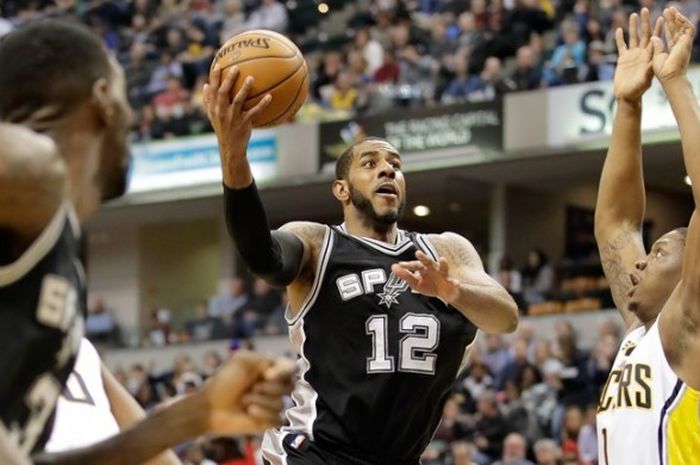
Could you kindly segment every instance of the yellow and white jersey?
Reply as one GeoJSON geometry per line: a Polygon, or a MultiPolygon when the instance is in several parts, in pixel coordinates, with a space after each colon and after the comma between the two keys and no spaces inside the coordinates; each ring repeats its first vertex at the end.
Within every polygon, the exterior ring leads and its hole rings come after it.
{"type": "Polygon", "coordinates": [[[119,427],[112,413],[109,400],[105,392],[101,371],[101,360],[95,348],[87,339],[83,338],[80,347],[76,363],[65,387],[57,403],[54,426],[45,450],[51,452],[58,452],[90,445],[117,434],[119,427]]]}
{"type": "Polygon", "coordinates": [[[693,390],[677,377],[667,361],[662,347],[657,320],[648,331],[643,327],[631,331],[622,343],[599,402],[597,419],[599,458],[599,465],[700,465],[700,392],[693,390]]]}

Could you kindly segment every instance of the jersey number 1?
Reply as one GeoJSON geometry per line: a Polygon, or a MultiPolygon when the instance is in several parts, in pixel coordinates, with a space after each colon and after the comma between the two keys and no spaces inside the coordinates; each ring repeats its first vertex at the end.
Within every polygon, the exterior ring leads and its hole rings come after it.
{"type": "MultiPolygon", "coordinates": [[[[398,371],[425,374],[434,374],[437,355],[433,351],[439,346],[440,322],[434,315],[416,314],[409,313],[403,316],[399,323],[399,332],[406,334],[399,342],[399,358],[398,371]]],[[[367,359],[367,372],[371,374],[376,373],[390,373],[395,371],[394,356],[389,355],[388,340],[388,315],[373,315],[366,321],[366,333],[372,337],[372,356],[367,359]]]]}

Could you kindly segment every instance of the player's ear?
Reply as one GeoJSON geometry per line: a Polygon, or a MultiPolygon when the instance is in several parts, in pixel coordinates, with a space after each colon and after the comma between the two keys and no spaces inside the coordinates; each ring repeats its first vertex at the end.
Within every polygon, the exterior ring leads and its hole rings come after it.
{"type": "Polygon", "coordinates": [[[114,102],[110,92],[110,85],[106,78],[100,78],[93,83],[92,92],[92,102],[96,110],[97,116],[100,122],[106,126],[110,126],[112,124],[114,116],[114,102]]]}
{"type": "Polygon", "coordinates": [[[344,202],[348,200],[350,196],[349,189],[348,185],[346,180],[334,180],[332,186],[332,190],[334,195],[339,201],[344,202]]]}

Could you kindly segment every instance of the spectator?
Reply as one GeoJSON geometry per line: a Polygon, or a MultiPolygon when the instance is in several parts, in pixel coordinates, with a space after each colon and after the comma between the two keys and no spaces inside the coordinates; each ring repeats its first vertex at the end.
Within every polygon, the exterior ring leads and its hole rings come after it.
{"type": "MultiPolygon", "coordinates": [[[[495,393],[492,391],[485,391],[480,396],[477,403],[478,418],[475,425],[474,443],[482,457],[493,460],[501,456],[503,440],[509,432],[510,428],[503,417],[498,407],[495,393]]],[[[480,462],[483,460],[476,460],[480,462]]]]}
{"type": "Polygon", "coordinates": [[[544,79],[548,85],[553,86],[578,82],[578,69],[584,62],[586,58],[586,48],[585,44],[580,37],[580,29],[578,24],[573,21],[566,21],[562,23],[561,29],[563,38],[563,44],[558,46],[554,51],[549,64],[544,73],[544,79]]]}
{"type": "Polygon", "coordinates": [[[374,81],[377,83],[387,83],[394,84],[398,82],[399,78],[400,70],[398,62],[392,49],[388,49],[384,51],[384,60],[382,66],[374,73],[374,81]]]}
{"type": "Polygon", "coordinates": [[[541,439],[534,444],[534,451],[536,459],[536,465],[562,465],[561,458],[561,452],[555,441],[548,439],[541,439]]]}
{"type": "Polygon", "coordinates": [[[482,394],[484,392],[492,388],[494,384],[493,378],[489,375],[487,366],[485,364],[474,361],[469,368],[469,374],[462,383],[462,387],[471,399],[478,399],[482,394]]]}
{"type": "Polygon", "coordinates": [[[221,318],[225,321],[230,321],[237,311],[247,304],[249,297],[245,290],[245,282],[240,278],[236,277],[229,280],[226,289],[216,296],[210,299],[209,306],[209,312],[210,316],[221,318]]]}
{"type": "Polygon", "coordinates": [[[356,30],[353,41],[355,50],[358,51],[367,63],[367,74],[372,75],[384,64],[384,49],[380,43],[372,38],[368,28],[364,27],[356,30]]]}
{"type": "Polygon", "coordinates": [[[516,57],[516,68],[509,78],[511,82],[510,88],[516,91],[533,90],[540,87],[541,77],[541,72],[537,67],[533,50],[529,45],[524,45],[518,49],[516,57]]]}
{"type": "Polygon", "coordinates": [[[218,352],[211,350],[213,351],[207,351],[203,356],[203,363],[201,373],[204,379],[206,379],[214,375],[219,369],[222,364],[222,359],[218,352]]]}
{"type": "Polygon", "coordinates": [[[140,108],[150,100],[150,93],[148,88],[155,65],[147,59],[148,49],[147,43],[139,42],[134,42],[130,48],[129,57],[129,61],[125,69],[128,93],[130,103],[136,108],[140,108]]]}
{"type": "Polygon", "coordinates": [[[505,439],[503,445],[503,450],[502,459],[494,463],[494,465],[535,465],[527,459],[526,461],[526,440],[520,433],[510,433],[505,439]]]}
{"type": "Polygon", "coordinates": [[[470,79],[466,89],[467,101],[481,101],[492,100],[506,92],[508,89],[501,77],[502,69],[501,60],[495,56],[491,56],[486,59],[483,71],[477,76],[472,76],[470,79]]]}
{"type": "Polygon", "coordinates": [[[580,67],[579,81],[583,82],[600,81],[612,81],[615,69],[614,62],[609,61],[605,53],[604,44],[599,41],[594,41],[589,44],[587,62],[580,67]]]}
{"type": "Polygon", "coordinates": [[[280,298],[264,280],[257,278],[254,282],[252,295],[249,301],[246,303],[243,311],[236,314],[234,318],[233,333],[234,337],[245,339],[251,338],[256,332],[263,330],[272,312],[279,306],[280,298]]]}
{"type": "Polygon", "coordinates": [[[495,376],[497,380],[502,376],[505,369],[512,359],[512,354],[506,345],[502,336],[494,334],[489,334],[487,337],[487,344],[486,351],[484,355],[484,360],[486,364],[495,376]]]}
{"type": "Polygon", "coordinates": [[[166,121],[171,118],[176,118],[185,114],[185,107],[189,100],[189,92],[183,88],[180,78],[174,75],[167,78],[165,90],[159,93],[154,97],[152,102],[156,115],[166,121]]]}
{"type": "Polygon", "coordinates": [[[207,302],[200,302],[195,309],[195,318],[188,320],[185,324],[186,330],[190,339],[197,342],[210,340],[222,337],[223,335],[223,325],[221,319],[208,315],[207,302]]]}
{"type": "Polygon", "coordinates": [[[456,441],[451,444],[451,465],[477,465],[472,461],[473,451],[473,445],[467,442],[463,441],[456,441]]]}
{"type": "Polygon", "coordinates": [[[469,61],[469,53],[467,49],[463,49],[455,54],[453,60],[454,71],[455,77],[451,80],[442,94],[442,101],[447,104],[457,102],[461,102],[466,100],[470,88],[469,61]]]}
{"type": "Polygon", "coordinates": [[[526,267],[522,270],[523,284],[523,295],[525,300],[528,305],[541,302],[549,298],[550,293],[554,290],[555,280],[554,271],[548,261],[548,257],[539,249],[532,249],[528,254],[526,267]]]}
{"type": "Polygon", "coordinates": [[[338,111],[350,112],[354,109],[358,99],[359,93],[357,89],[354,85],[354,76],[348,71],[343,70],[337,75],[328,99],[328,106],[332,109],[338,111]]]}
{"type": "Polygon", "coordinates": [[[225,18],[222,25],[220,36],[220,43],[222,44],[235,35],[245,30],[245,16],[242,10],[241,0],[225,0],[224,5],[225,18]]]}
{"type": "Polygon", "coordinates": [[[598,465],[598,452],[597,429],[596,425],[597,405],[594,404],[589,406],[586,410],[586,418],[585,423],[580,430],[578,438],[578,448],[581,465],[598,465]]]}
{"type": "Polygon", "coordinates": [[[315,82],[313,86],[313,93],[315,98],[319,100],[327,100],[327,96],[336,78],[343,68],[343,58],[341,53],[336,51],[330,51],[323,56],[322,62],[317,70],[315,82]]]}
{"type": "Polygon", "coordinates": [[[265,335],[275,335],[286,334],[288,328],[288,324],[286,319],[288,302],[288,295],[286,291],[283,291],[281,295],[281,300],[279,305],[272,312],[266,324],[264,331],[265,335]]]}
{"type": "Polygon", "coordinates": [[[505,386],[506,382],[511,381],[519,381],[522,377],[522,371],[527,367],[532,366],[528,358],[528,346],[526,341],[518,338],[513,344],[513,353],[508,361],[499,374],[496,380],[496,385],[498,389],[500,389],[505,386]]]}
{"type": "Polygon", "coordinates": [[[503,401],[502,410],[508,424],[511,426],[512,430],[520,432],[528,441],[534,441],[538,439],[542,436],[542,432],[538,424],[535,416],[526,406],[524,401],[521,396],[521,390],[519,384],[513,380],[509,380],[504,387],[505,400],[503,401]]]}
{"type": "Polygon", "coordinates": [[[581,408],[577,406],[571,406],[566,409],[564,425],[561,436],[563,457],[564,461],[578,461],[579,456],[578,443],[579,436],[583,423],[583,416],[581,408]]]}
{"type": "Polygon", "coordinates": [[[286,8],[276,0],[261,0],[260,6],[252,12],[248,20],[245,25],[246,29],[269,29],[281,33],[287,32],[288,18],[286,8]]]}
{"type": "Polygon", "coordinates": [[[85,330],[87,338],[94,342],[115,342],[118,329],[111,313],[107,308],[102,298],[97,298],[92,306],[89,310],[85,325],[85,330]]]}
{"type": "Polygon", "coordinates": [[[148,330],[148,340],[151,345],[156,346],[162,346],[167,345],[170,341],[170,336],[171,328],[170,324],[171,320],[171,313],[169,309],[165,308],[161,308],[156,310],[152,311],[150,324],[148,330]]]}
{"type": "Polygon", "coordinates": [[[476,24],[475,17],[473,13],[469,11],[463,11],[458,18],[458,26],[459,30],[458,45],[460,49],[472,50],[481,42],[483,35],[476,24]]]}
{"type": "Polygon", "coordinates": [[[468,431],[460,409],[460,401],[459,396],[454,395],[447,400],[443,409],[443,415],[442,420],[437,429],[434,436],[434,440],[439,441],[443,441],[449,443],[463,438],[467,436],[468,431]]]}
{"type": "Polygon", "coordinates": [[[172,77],[182,78],[183,74],[182,64],[175,60],[175,55],[171,52],[166,50],[161,52],[158,65],[154,69],[148,85],[148,91],[151,95],[155,95],[166,90],[168,79],[172,77]]]}
{"type": "Polygon", "coordinates": [[[504,255],[499,262],[499,272],[493,277],[513,296],[520,309],[523,305],[522,296],[522,275],[514,266],[510,257],[504,255]]]}

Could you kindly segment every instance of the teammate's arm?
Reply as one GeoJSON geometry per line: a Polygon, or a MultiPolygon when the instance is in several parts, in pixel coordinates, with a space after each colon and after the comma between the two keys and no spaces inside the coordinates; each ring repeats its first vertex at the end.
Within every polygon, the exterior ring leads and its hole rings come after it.
{"type": "Polygon", "coordinates": [[[239,353],[226,363],[224,367],[199,390],[152,413],[142,421],[113,437],[87,448],[55,454],[39,454],[33,458],[35,465],[74,465],[89,464],[112,465],[131,465],[146,461],[167,449],[188,439],[208,433],[231,435],[243,435],[257,433],[279,424],[284,396],[291,392],[294,363],[288,360],[273,361],[251,353],[239,353]]]}
{"type": "MultiPolygon", "coordinates": [[[[645,209],[645,195],[642,162],[641,135],[642,95],[650,87],[653,75],[651,67],[650,28],[649,10],[641,9],[641,32],[639,28],[639,16],[631,14],[629,21],[629,47],[625,44],[622,30],[618,28],[615,35],[619,56],[614,81],[614,90],[617,101],[617,109],[614,119],[610,144],[602,171],[595,213],[595,235],[604,271],[609,283],[613,299],[628,329],[640,323],[629,310],[627,293],[631,285],[629,275],[634,270],[634,262],[646,256],[641,233],[645,209]]],[[[661,23],[657,22],[654,34],[658,35],[661,23]]]]}
{"type": "MultiPolygon", "coordinates": [[[[134,425],[146,417],[146,413],[136,401],[122,385],[117,381],[109,370],[103,364],[101,372],[104,389],[110,404],[110,408],[119,426],[122,430],[134,425]]],[[[178,465],[182,463],[172,451],[167,451],[148,461],[145,465],[178,465]]]]}
{"type": "Polygon", "coordinates": [[[680,378],[693,388],[700,389],[700,369],[697,361],[700,356],[700,261],[700,216],[698,212],[700,205],[700,108],[690,82],[687,77],[687,70],[695,34],[695,28],[690,21],[674,8],[663,10],[670,52],[665,51],[662,41],[654,39],[654,72],[662,84],[678,124],[686,171],[693,181],[692,189],[695,205],[695,209],[688,227],[683,259],[682,277],[680,282],[660,316],[659,329],[663,347],[668,360],[680,378]]]}
{"type": "Polygon", "coordinates": [[[2,248],[0,252],[0,265],[16,260],[50,222],[65,199],[65,181],[66,167],[54,143],[50,138],[19,125],[0,123],[0,229],[2,248]]]}
{"type": "Polygon", "coordinates": [[[317,238],[321,225],[295,224],[270,233],[270,228],[263,204],[258,192],[246,154],[247,146],[252,133],[252,119],[269,105],[272,96],[267,95],[254,107],[247,111],[243,110],[243,105],[251,89],[253,78],[248,77],[239,91],[231,101],[230,95],[238,75],[238,69],[234,67],[222,80],[222,71],[216,67],[212,73],[210,83],[205,85],[203,93],[204,104],[207,109],[208,116],[217,135],[223,172],[225,212],[228,230],[239,252],[253,274],[262,278],[274,285],[285,286],[293,282],[307,263],[311,255],[310,250],[317,238]]]}
{"type": "Polygon", "coordinates": [[[447,232],[439,235],[429,235],[428,237],[440,256],[438,263],[419,250],[416,254],[416,261],[398,263],[392,266],[392,271],[407,282],[412,289],[423,294],[439,297],[460,311],[477,327],[489,333],[510,333],[516,329],[518,321],[518,309],[513,299],[505,289],[486,273],[480,258],[473,246],[466,238],[454,233],[447,232]]]}

